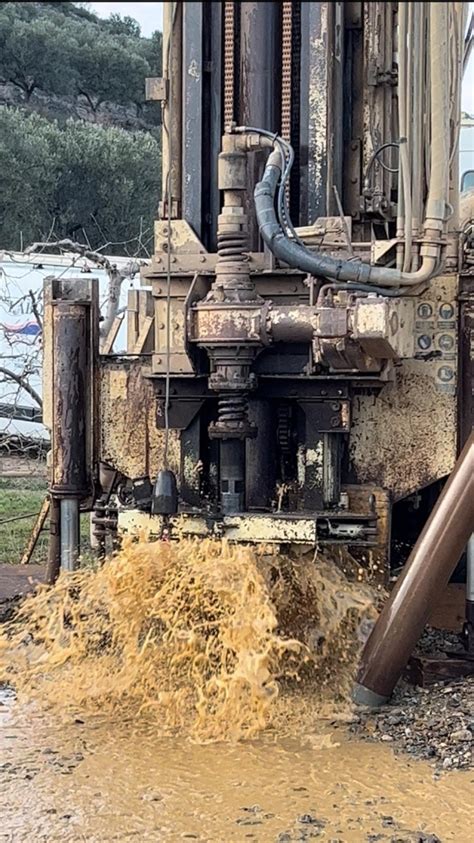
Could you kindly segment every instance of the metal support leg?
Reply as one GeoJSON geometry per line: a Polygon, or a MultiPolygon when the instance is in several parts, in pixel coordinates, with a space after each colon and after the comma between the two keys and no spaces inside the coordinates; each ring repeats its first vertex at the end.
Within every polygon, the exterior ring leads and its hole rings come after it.
{"type": "Polygon", "coordinates": [[[62,570],[69,571],[74,571],[77,565],[80,551],[80,533],[79,500],[69,498],[60,500],[60,544],[61,566],[62,570]]]}
{"type": "Polygon", "coordinates": [[[335,507],[339,504],[341,493],[341,434],[325,433],[323,437],[323,504],[325,508],[335,507]]]}
{"type": "Polygon", "coordinates": [[[221,440],[220,447],[220,469],[221,505],[223,514],[234,514],[244,511],[245,501],[245,440],[231,439],[221,440]]]}
{"type": "Polygon", "coordinates": [[[53,585],[59,575],[61,562],[60,557],[60,505],[58,499],[51,497],[50,502],[50,522],[49,526],[50,532],[49,536],[48,557],[46,575],[46,584],[53,585]]]}

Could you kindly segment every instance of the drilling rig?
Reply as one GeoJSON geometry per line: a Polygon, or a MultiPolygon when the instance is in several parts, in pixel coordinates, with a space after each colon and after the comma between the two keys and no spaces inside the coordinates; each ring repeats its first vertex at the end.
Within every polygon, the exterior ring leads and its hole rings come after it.
{"type": "Polygon", "coordinates": [[[466,3],[185,2],[164,4],[163,77],[147,79],[147,99],[161,101],[163,118],[162,197],[156,212],[154,255],[141,274],[141,288],[128,292],[126,353],[113,351],[121,317],[118,312],[106,337],[99,338],[98,288],[95,280],[50,278],[45,285],[45,420],[52,432],[50,471],[52,522],[50,558],[71,569],[79,556],[79,511],[92,511],[99,554],[110,537],[147,528],[151,535],[221,536],[237,542],[263,542],[286,548],[344,547],[382,580],[403,563],[473,427],[474,238],[471,219],[460,219],[458,149],[466,3]]]}

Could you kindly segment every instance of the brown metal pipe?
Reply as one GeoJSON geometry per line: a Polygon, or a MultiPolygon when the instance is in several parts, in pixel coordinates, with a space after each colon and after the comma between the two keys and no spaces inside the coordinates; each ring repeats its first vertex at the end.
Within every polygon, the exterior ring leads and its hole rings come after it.
{"type": "Polygon", "coordinates": [[[318,315],[316,309],[309,305],[303,305],[282,305],[271,308],[267,322],[273,341],[277,342],[298,343],[311,343],[318,324],[318,315]]]}
{"type": "Polygon", "coordinates": [[[52,307],[53,327],[53,391],[54,399],[52,434],[52,475],[51,492],[59,497],[86,497],[89,491],[87,470],[86,414],[87,378],[88,318],[87,305],[59,299],[52,307]]]}
{"type": "Polygon", "coordinates": [[[450,477],[427,522],[364,648],[359,672],[353,694],[354,702],[374,706],[382,705],[390,696],[420,636],[440,593],[445,589],[474,528],[474,431],[466,443],[450,477]]]}
{"type": "Polygon", "coordinates": [[[60,501],[52,496],[50,499],[49,524],[49,539],[47,563],[46,575],[45,580],[48,585],[53,585],[59,575],[60,571],[60,501]]]}

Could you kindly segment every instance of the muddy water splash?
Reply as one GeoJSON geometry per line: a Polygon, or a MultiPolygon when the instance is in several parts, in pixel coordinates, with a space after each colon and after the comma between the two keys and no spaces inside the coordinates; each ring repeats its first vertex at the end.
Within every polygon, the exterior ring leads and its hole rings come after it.
{"type": "Polygon", "coordinates": [[[396,758],[388,747],[348,739],[343,727],[334,725],[334,706],[344,703],[363,634],[362,625],[373,617],[373,591],[349,579],[323,559],[290,559],[215,542],[182,542],[175,544],[128,544],[98,571],[86,570],[61,578],[52,590],[43,589],[25,602],[19,616],[3,636],[0,675],[16,686],[20,698],[0,692],[0,839],[16,841],[171,841],[193,840],[280,843],[318,838],[339,843],[394,842],[415,843],[439,838],[445,843],[470,843],[473,787],[469,774],[453,773],[437,782],[429,765],[396,758]],[[320,718],[330,709],[330,721],[320,718]]]}
{"type": "MultiPolygon", "coordinates": [[[[21,696],[35,697],[64,711],[106,712],[124,717],[151,716],[162,733],[179,730],[200,741],[232,741],[252,737],[272,724],[289,726],[285,701],[298,687],[299,709],[297,717],[301,721],[305,697],[309,692],[313,717],[316,701],[345,699],[360,644],[357,632],[362,621],[373,615],[373,593],[368,587],[349,582],[338,569],[322,560],[296,560],[223,542],[182,540],[176,543],[125,542],[121,552],[98,570],[84,570],[61,577],[53,589],[42,589],[25,601],[12,627],[5,632],[1,643],[5,668],[3,677],[13,684],[21,696]]],[[[289,706],[296,720],[296,707],[289,706]]]]}

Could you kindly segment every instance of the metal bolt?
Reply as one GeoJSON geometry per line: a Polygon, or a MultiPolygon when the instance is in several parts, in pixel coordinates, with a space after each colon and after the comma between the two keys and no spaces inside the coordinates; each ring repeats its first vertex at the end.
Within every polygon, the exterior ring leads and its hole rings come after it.
{"type": "Polygon", "coordinates": [[[200,261],[201,263],[205,263],[206,259],[204,255],[200,257],[200,261]]]}

